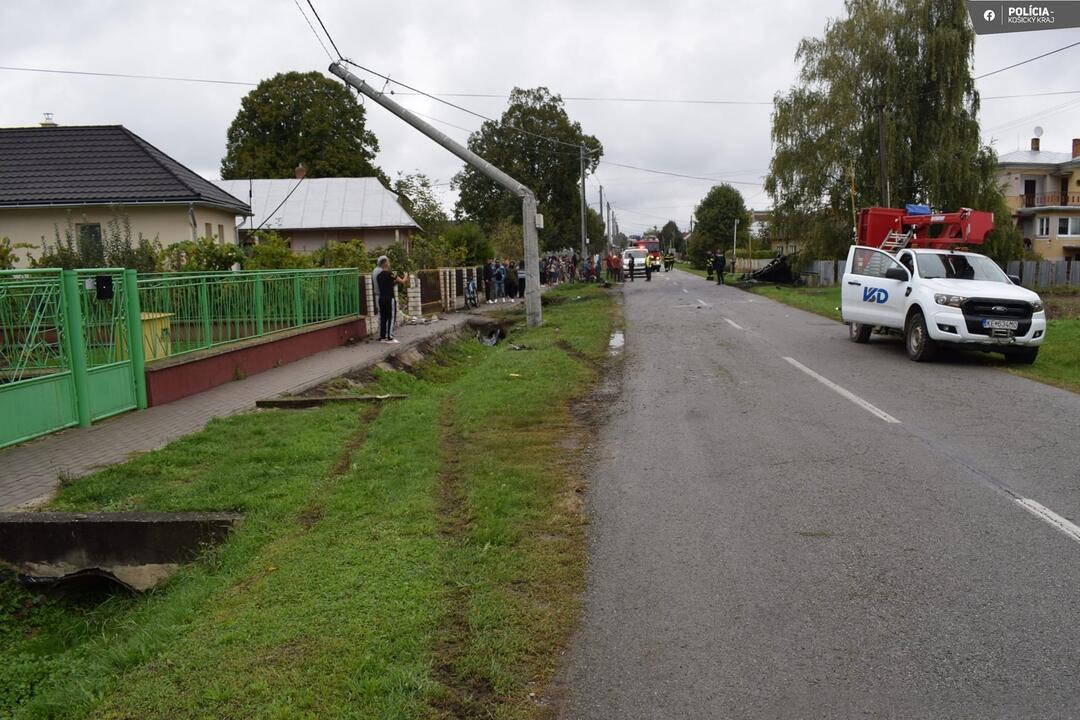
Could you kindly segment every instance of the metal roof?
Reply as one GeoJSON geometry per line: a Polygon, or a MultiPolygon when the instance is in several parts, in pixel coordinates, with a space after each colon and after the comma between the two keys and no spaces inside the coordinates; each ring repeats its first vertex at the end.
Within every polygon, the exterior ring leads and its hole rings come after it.
{"type": "Polygon", "coordinates": [[[53,206],[73,206],[93,204],[193,203],[221,207],[241,215],[249,213],[247,204],[225,192],[122,126],[75,126],[0,128],[0,207],[53,206]]]}
{"type": "Polygon", "coordinates": [[[1041,166],[1069,164],[1073,159],[1070,153],[1047,151],[1017,150],[1000,156],[998,162],[1000,166],[1025,165],[1036,165],[1041,166]]]}
{"type": "Polygon", "coordinates": [[[248,179],[216,181],[217,186],[236,197],[247,198],[250,190],[254,225],[272,229],[286,229],[419,228],[417,224],[399,204],[397,195],[386,188],[377,178],[314,178],[301,181],[294,179],[248,179]],[[266,219],[271,212],[273,217],[266,219]]]}

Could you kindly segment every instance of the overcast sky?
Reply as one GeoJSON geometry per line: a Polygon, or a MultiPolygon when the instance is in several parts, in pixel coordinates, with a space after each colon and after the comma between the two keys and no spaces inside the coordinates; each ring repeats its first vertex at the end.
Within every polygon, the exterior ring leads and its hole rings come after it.
{"type": "MultiPolygon", "coordinates": [[[[483,0],[369,2],[317,0],[316,6],[344,56],[430,92],[506,93],[513,87],[545,86],[565,96],[768,101],[795,80],[794,52],[801,37],[820,34],[827,19],[843,12],[841,0],[738,2],[703,0],[532,3],[483,0]]],[[[329,62],[293,0],[183,0],[2,0],[0,7],[0,65],[209,78],[255,82],[286,70],[325,70],[329,62]]],[[[49,111],[60,124],[122,124],[206,177],[217,178],[226,130],[249,87],[0,71],[0,126],[32,125],[49,111]]],[[[605,144],[605,161],[735,181],[751,208],[771,205],[760,184],[770,159],[770,105],[718,105],[567,101],[568,113],[605,144]]],[[[1078,47],[981,81],[983,137],[1003,153],[1026,145],[1036,123],[1044,128],[1043,149],[1067,152],[1080,132],[1080,95],[993,100],[989,96],[1080,89],[1078,47]]],[[[588,184],[589,200],[595,207],[599,182],[618,213],[622,230],[632,233],[673,218],[683,228],[710,182],[672,178],[602,164],[588,184]]],[[[461,162],[369,101],[368,122],[382,145],[376,162],[388,173],[422,171],[438,183],[449,183],[461,162]]],[[[981,36],[976,43],[975,75],[1080,40],[1080,29],[981,36]]],[[[478,127],[478,119],[425,98],[398,96],[403,105],[469,131],[478,127]]],[[[506,106],[503,99],[451,98],[456,103],[495,117],[506,106]]],[[[463,142],[468,133],[443,123],[439,128],[463,142]]],[[[447,184],[439,188],[448,207],[455,199],[447,184]]]]}

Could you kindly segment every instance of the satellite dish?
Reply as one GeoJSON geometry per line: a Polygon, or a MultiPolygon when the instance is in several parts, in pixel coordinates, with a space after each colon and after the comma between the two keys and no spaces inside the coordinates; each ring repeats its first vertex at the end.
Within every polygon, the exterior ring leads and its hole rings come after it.
{"type": "Polygon", "coordinates": [[[1043,133],[1043,128],[1040,126],[1036,126],[1033,132],[1035,137],[1040,139],[1043,133]]]}

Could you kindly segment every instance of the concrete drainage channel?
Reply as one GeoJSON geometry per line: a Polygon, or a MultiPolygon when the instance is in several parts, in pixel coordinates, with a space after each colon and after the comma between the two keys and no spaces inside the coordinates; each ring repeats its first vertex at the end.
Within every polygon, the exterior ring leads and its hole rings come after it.
{"type": "Polygon", "coordinates": [[[235,513],[102,512],[96,513],[23,512],[19,513],[0,513],[0,563],[8,566],[28,584],[45,586],[83,581],[94,578],[107,580],[131,591],[144,591],[159,585],[183,564],[194,559],[208,547],[224,540],[243,516],[235,513]]]}

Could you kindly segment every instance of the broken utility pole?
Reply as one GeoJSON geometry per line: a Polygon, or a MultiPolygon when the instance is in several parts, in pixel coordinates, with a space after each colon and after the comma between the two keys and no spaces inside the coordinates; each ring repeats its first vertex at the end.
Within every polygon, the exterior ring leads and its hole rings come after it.
{"type": "Polygon", "coordinates": [[[535,194],[530,189],[464,146],[444,134],[359,78],[339,63],[333,62],[328,69],[356,90],[385,108],[461,159],[494,182],[521,198],[526,286],[526,315],[529,328],[539,326],[542,322],[536,204],[535,194]]]}

